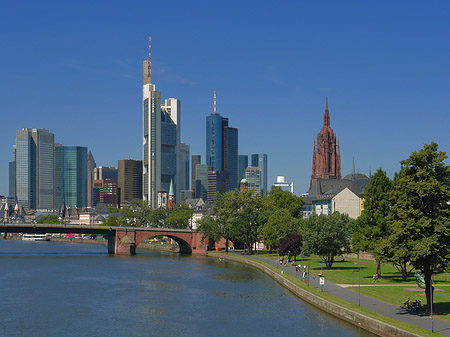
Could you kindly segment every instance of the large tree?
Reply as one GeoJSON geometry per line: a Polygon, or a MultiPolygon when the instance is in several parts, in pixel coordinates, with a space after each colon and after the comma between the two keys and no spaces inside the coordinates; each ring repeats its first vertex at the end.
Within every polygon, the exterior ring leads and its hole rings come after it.
{"type": "Polygon", "coordinates": [[[287,255],[289,261],[291,260],[291,256],[294,256],[294,261],[296,258],[296,256],[300,255],[302,246],[302,236],[299,234],[289,234],[280,240],[279,244],[278,251],[280,255],[287,255]]]}
{"type": "Polygon", "coordinates": [[[354,220],[347,215],[336,212],[330,215],[319,215],[313,214],[310,218],[303,222],[302,234],[304,242],[303,251],[307,254],[317,254],[325,263],[327,268],[331,268],[334,261],[334,257],[350,251],[350,245],[351,237],[354,227],[354,220]]]}
{"type": "Polygon", "coordinates": [[[166,220],[165,218],[165,223],[168,228],[185,229],[191,229],[191,224],[190,219],[192,218],[193,212],[189,207],[189,206],[184,203],[180,203],[173,207],[168,209],[168,214],[166,220]]]}
{"type": "Polygon", "coordinates": [[[446,154],[438,150],[437,143],[426,144],[419,152],[413,152],[408,159],[401,161],[401,169],[394,182],[394,187],[392,195],[392,221],[391,226],[392,232],[391,237],[395,237],[397,242],[403,242],[410,255],[410,261],[414,268],[421,271],[424,275],[426,290],[427,305],[426,310],[430,313],[431,303],[431,278],[433,273],[445,270],[448,265],[450,256],[450,167],[445,164],[446,154]]]}
{"type": "Polygon", "coordinates": [[[384,171],[380,167],[371,178],[369,183],[366,188],[364,194],[364,209],[361,215],[357,220],[356,225],[356,230],[352,238],[352,247],[355,252],[363,251],[373,253],[377,263],[377,273],[381,278],[381,263],[382,257],[380,254],[377,246],[381,240],[389,235],[389,224],[387,218],[389,214],[390,206],[390,193],[392,189],[392,183],[384,171]]]}
{"type": "Polygon", "coordinates": [[[134,199],[130,201],[129,206],[125,206],[120,209],[120,218],[118,219],[121,225],[127,226],[138,227],[146,227],[148,224],[148,218],[152,210],[147,201],[144,201],[140,199],[134,199]]]}

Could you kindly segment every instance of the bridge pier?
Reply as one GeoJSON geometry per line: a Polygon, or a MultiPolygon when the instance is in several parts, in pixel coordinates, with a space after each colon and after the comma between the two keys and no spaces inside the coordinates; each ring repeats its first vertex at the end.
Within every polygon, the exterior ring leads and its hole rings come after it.
{"type": "Polygon", "coordinates": [[[107,237],[108,243],[107,248],[108,246],[108,254],[115,254],[116,242],[116,236],[115,234],[113,235],[108,235],[107,237]]]}

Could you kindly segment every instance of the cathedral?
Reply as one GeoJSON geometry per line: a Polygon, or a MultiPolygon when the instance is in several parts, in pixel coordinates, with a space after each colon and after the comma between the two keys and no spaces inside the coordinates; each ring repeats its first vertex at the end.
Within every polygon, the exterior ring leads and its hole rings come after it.
{"type": "Polygon", "coordinates": [[[330,116],[328,108],[328,98],[326,98],[326,105],[323,122],[323,126],[320,132],[317,136],[317,144],[314,140],[314,146],[312,166],[312,173],[310,185],[310,189],[317,178],[336,179],[341,179],[341,165],[340,158],[339,139],[336,143],[336,136],[330,126],[330,116]]]}

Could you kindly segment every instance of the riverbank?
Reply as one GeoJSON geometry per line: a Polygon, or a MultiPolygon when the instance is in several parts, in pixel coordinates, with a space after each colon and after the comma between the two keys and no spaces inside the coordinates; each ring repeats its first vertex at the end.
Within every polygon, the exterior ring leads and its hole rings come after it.
{"type": "MultiPolygon", "coordinates": [[[[385,315],[386,313],[381,314],[345,300],[333,295],[337,295],[337,289],[330,290],[323,292],[311,285],[309,285],[302,281],[296,276],[278,269],[268,261],[259,260],[254,256],[242,256],[235,254],[229,254],[210,252],[207,255],[223,258],[240,263],[244,263],[262,271],[300,298],[324,311],[349,322],[366,330],[382,336],[441,336],[441,334],[435,333],[416,325],[406,323],[385,315]]],[[[382,304],[386,307],[390,304],[382,304]]],[[[328,283],[327,288],[331,285],[328,283]]]]}

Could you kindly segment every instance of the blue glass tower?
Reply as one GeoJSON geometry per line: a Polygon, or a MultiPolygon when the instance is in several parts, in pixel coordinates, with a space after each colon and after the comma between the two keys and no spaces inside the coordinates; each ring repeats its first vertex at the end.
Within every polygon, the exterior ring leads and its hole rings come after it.
{"type": "Polygon", "coordinates": [[[257,167],[260,169],[261,173],[261,195],[263,196],[267,191],[268,185],[267,187],[268,166],[268,161],[267,154],[252,154],[251,159],[251,166],[253,167],[257,167]]]}
{"type": "Polygon", "coordinates": [[[241,179],[245,178],[245,169],[249,166],[248,163],[248,155],[239,155],[238,158],[238,179],[239,183],[241,179]]]}
{"type": "Polygon", "coordinates": [[[211,170],[222,171],[223,169],[223,117],[219,114],[213,113],[206,117],[206,163],[210,168],[211,170]]]}

